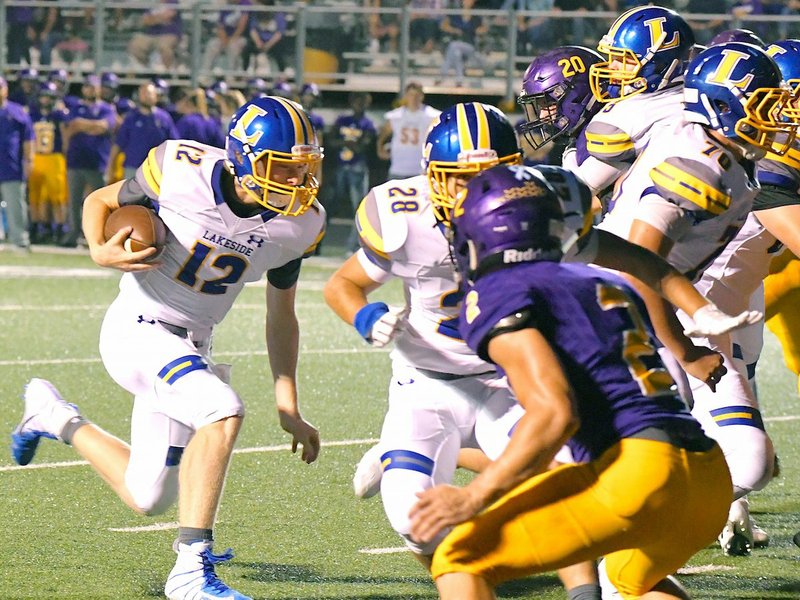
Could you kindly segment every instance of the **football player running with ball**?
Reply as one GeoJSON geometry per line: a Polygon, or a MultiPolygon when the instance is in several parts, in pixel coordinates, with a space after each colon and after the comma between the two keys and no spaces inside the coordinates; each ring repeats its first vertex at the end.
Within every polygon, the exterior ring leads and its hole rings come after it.
{"type": "Polygon", "coordinates": [[[111,377],[134,396],[130,446],[88,421],[45,380],[33,378],[25,390],[25,416],[13,435],[12,453],[19,464],[30,463],[42,436],[72,444],[130,508],[147,516],[164,512],[178,497],[179,527],[176,543],[177,561],[166,582],[165,593],[169,599],[220,598],[248,599],[223,583],[215,574],[215,564],[231,558],[233,553],[212,554],[213,527],[230,458],[245,413],[242,400],[229,384],[228,365],[215,365],[210,358],[212,328],[223,319],[246,282],[257,281],[267,272],[266,341],[281,426],[292,436],[293,451],[302,445],[302,459],[309,464],[317,458],[320,446],[318,431],[300,416],[296,378],[299,332],[294,304],[301,259],[312,252],[324,233],[325,212],[316,200],[318,186],[315,175],[323,157],[310,122],[300,105],[279,97],[261,97],[242,106],[229,123],[226,151],[187,140],[170,140],[152,150],[134,177],[93,192],[84,203],[83,227],[93,260],[99,265],[123,270],[119,295],[107,311],[100,334],[100,354],[111,377]],[[156,264],[146,262],[156,249],[128,253],[122,246],[131,228],[123,228],[106,242],[103,233],[105,220],[117,207],[138,204],[154,208],[169,230],[165,247],[156,264]]]}

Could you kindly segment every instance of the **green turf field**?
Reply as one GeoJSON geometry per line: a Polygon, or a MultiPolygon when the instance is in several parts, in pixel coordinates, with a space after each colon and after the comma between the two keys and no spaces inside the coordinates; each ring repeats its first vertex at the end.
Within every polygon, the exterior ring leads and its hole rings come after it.
{"type": "MultiPolygon", "coordinates": [[[[302,271],[298,305],[302,333],[300,370],[301,400],[305,416],[320,428],[324,446],[319,461],[308,467],[281,445],[289,441],[277,424],[263,339],[264,287],[247,287],[214,338],[217,360],[234,363],[233,384],[246,401],[248,413],[231,467],[216,530],[217,552],[232,545],[237,557],[217,570],[228,584],[257,599],[435,599],[435,587],[408,553],[394,551],[402,546],[385,519],[379,498],[361,502],[352,496],[350,482],[354,466],[381,429],[389,371],[388,352],[370,349],[325,307],[320,289],[337,264],[333,259],[311,259],[302,271]]],[[[162,586],[175,558],[171,549],[176,519],[175,509],[152,519],[132,514],[69,447],[45,440],[32,467],[14,467],[7,449],[0,454],[0,506],[4,535],[0,557],[0,598],[141,599],[162,597],[162,586]]],[[[0,423],[5,442],[20,416],[22,387],[31,376],[48,378],[94,422],[127,440],[131,398],[108,377],[98,357],[97,340],[104,309],[116,295],[117,274],[94,267],[87,255],[38,253],[27,256],[0,252],[0,423]]],[[[800,408],[793,376],[785,369],[775,340],[768,335],[758,374],[763,410],[782,461],[783,474],[750,501],[755,518],[773,537],[769,548],[756,550],[750,558],[728,558],[712,547],[695,556],[681,580],[698,599],[800,599],[800,550],[790,540],[800,526],[800,408]]],[[[554,576],[542,575],[501,588],[501,597],[546,600],[565,597],[554,576]]],[[[388,301],[401,301],[400,287],[392,284],[379,293],[388,301]]]]}

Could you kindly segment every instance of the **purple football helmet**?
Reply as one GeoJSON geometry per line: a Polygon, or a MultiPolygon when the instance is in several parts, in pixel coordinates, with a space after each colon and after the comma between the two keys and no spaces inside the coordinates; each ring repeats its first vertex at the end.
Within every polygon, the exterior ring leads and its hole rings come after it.
{"type": "Polygon", "coordinates": [[[766,45],[762,39],[756,34],[753,31],[745,29],[731,29],[719,33],[712,38],[708,44],[709,47],[728,42],[740,42],[755,45],[762,49],[766,47],[766,45]]]}
{"type": "Polygon", "coordinates": [[[562,257],[561,234],[563,227],[563,212],[556,191],[536,168],[519,165],[498,165],[480,173],[469,182],[465,192],[460,196],[453,213],[451,244],[458,274],[470,283],[491,270],[524,262],[545,261],[559,261],[562,257]]]}
{"type": "Polygon", "coordinates": [[[281,97],[288,99],[293,99],[294,94],[293,87],[289,82],[280,80],[274,83],[271,91],[271,95],[281,97]]]}
{"type": "Polygon", "coordinates": [[[115,73],[111,72],[103,72],[100,77],[101,87],[108,88],[112,90],[116,90],[119,86],[119,78],[115,73]]]}
{"type": "Polygon", "coordinates": [[[517,126],[517,130],[535,150],[563,135],[576,136],[580,129],[601,107],[592,94],[589,79],[589,66],[604,61],[598,52],[581,46],[562,46],[549,51],[535,58],[528,67],[523,78],[523,90],[517,101],[523,108],[527,121],[517,126]]]}

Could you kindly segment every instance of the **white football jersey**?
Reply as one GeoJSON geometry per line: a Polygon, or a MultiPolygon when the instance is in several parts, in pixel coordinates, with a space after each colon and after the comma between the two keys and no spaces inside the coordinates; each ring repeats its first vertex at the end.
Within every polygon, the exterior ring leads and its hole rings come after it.
{"type": "Polygon", "coordinates": [[[755,166],[751,163],[740,164],[732,154],[708,135],[700,124],[679,122],[667,127],[658,128],[633,166],[617,184],[609,209],[600,227],[627,239],[633,220],[639,220],[653,226],[675,243],[666,260],[691,279],[695,279],[720,253],[727,243],[733,239],[744,223],[759,188],[754,176],[755,166]]]}
{"type": "Polygon", "coordinates": [[[224,168],[225,150],[186,140],[170,140],[153,149],[136,173],[135,179],[156,207],[168,230],[166,245],[159,259],[160,265],[154,270],[123,274],[119,288],[126,301],[136,303],[145,314],[188,329],[208,329],[222,320],[245,284],[262,278],[266,271],[280,267],[311,252],[324,234],[325,210],[317,203],[302,215],[295,217],[276,215],[265,221],[263,213],[247,218],[237,217],[224,201],[220,185],[220,171],[224,168]]]}
{"type": "Polygon", "coordinates": [[[611,185],[620,175],[626,171],[647,144],[653,127],[665,123],[673,124],[683,121],[683,101],[682,86],[675,86],[662,91],[636,95],[622,101],[607,105],[591,119],[577,139],[573,156],[565,155],[564,166],[574,172],[596,193],[611,185]]]}
{"type": "Polygon", "coordinates": [[[404,105],[386,113],[383,118],[391,124],[393,133],[390,144],[390,163],[389,172],[396,176],[411,177],[420,174],[422,169],[421,164],[424,142],[429,128],[433,120],[440,114],[439,110],[423,104],[418,111],[410,111],[404,105]]]}
{"type": "Polygon", "coordinates": [[[757,291],[763,280],[768,274],[771,259],[782,250],[782,245],[760,223],[755,212],[750,212],[745,224],[703,273],[700,279],[695,285],[699,292],[711,300],[720,308],[730,314],[735,314],[748,309],[751,295],[757,291]]]}
{"type": "Polygon", "coordinates": [[[434,216],[429,198],[429,185],[425,176],[389,181],[372,189],[357,209],[356,222],[362,246],[358,253],[359,260],[369,276],[376,281],[383,282],[394,276],[402,279],[409,312],[395,340],[393,356],[417,368],[452,374],[474,374],[492,371],[493,367],[477,357],[460,337],[458,330],[458,316],[462,296],[455,281],[455,272],[444,233],[434,216]]]}

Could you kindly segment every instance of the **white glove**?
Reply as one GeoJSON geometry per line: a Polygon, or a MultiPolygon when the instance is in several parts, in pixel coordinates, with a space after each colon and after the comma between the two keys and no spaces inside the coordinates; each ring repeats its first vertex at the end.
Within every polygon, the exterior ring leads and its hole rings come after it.
{"type": "Polygon", "coordinates": [[[389,311],[384,314],[375,322],[370,331],[369,342],[373,347],[380,348],[386,346],[395,336],[399,330],[403,320],[408,311],[407,307],[389,306],[389,311]]]}
{"type": "Polygon", "coordinates": [[[764,317],[760,311],[745,311],[735,316],[728,315],[716,306],[710,303],[697,310],[692,316],[694,327],[688,327],[684,330],[684,334],[691,337],[704,337],[720,335],[739,328],[756,323],[764,317]]]}

